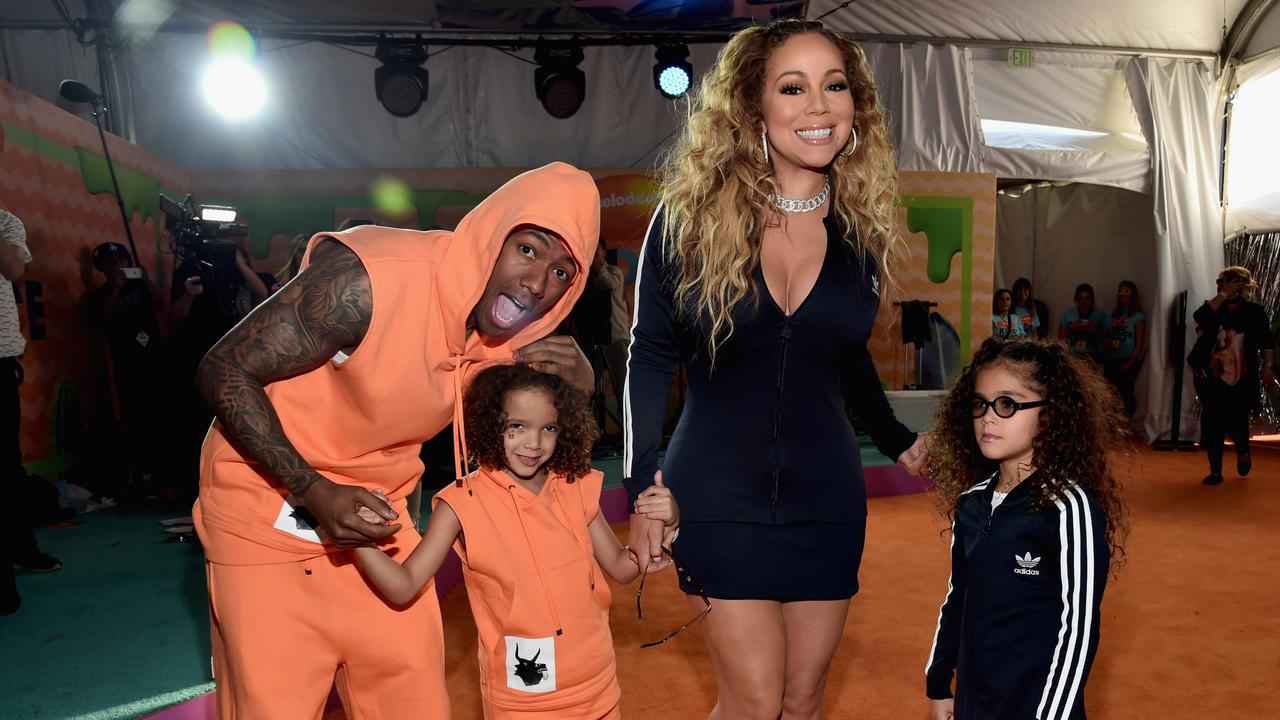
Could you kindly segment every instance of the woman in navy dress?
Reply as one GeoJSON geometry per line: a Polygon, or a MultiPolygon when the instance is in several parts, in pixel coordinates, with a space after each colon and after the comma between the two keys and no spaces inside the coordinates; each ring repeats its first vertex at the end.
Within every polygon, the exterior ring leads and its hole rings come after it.
{"type": "MultiPolygon", "coordinates": [[[[700,587],[714,606],[701,625],[719,684],[713,718],[817,718],[827,675],[858,580],[867,512],[858,441],[845,410],[851,406],[880,450],[915,471],[924,463],[923,441],[894,418],[866,347],[883,288],[892,284],[886,271],[904,251],[895,227],[895,172],[877,92],[861,50],[815,22],[783,21],[742,31],[729,41],[705,79],[682,138],[665,165],[663,194],[642,249],[625,402],[624,474],[631,501],[654,482],[669,390],[678,363],[687,367],[689,389],[683,415],[667,449],[661,478],[680,502],[683,523],[673,549],[686,568],[679,580],[695,611],[704,608],[700,587]]],[[[661,524],[632,514],[629,545],[650,571],[664,566],[661,524]]]]}

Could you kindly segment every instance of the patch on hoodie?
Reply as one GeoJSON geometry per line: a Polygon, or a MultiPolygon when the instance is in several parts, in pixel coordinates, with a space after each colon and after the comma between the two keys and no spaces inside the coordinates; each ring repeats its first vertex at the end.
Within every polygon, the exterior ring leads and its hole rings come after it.
{"type": "Polygon", "coordinates": [[[322,542],[316,530],[318,523],[314,517],[304,506],[291,504],[288,499],[283,502],[273,527],[296,537],[318,544],[322,542]]]}
{"type": "Polygon", "coordinates": [[[537,638],[529,638],[506,636],[506,681],[509,688],[520,691],[534,693],[553,692],[556,688],[555,637],[537,638]]]}

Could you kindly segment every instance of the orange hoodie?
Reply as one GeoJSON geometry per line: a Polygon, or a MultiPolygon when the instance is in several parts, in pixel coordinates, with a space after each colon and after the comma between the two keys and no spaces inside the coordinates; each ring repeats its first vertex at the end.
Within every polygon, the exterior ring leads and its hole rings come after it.
{"type": "MultiPolygon", "coordinates": [[[[583,288],[599,234],[599,195],[591,176],[564,163],[554,163],[513,178],[466,215],[455,231],[411,231],[371,226],[314,236],[303,262],[305,268],[318,241],[332,237],[357,253],[370,277],[374,309],[366,335],[350,357],[265,387],[286,436],[312,467],[333,482],[383,490],[399,513],[423,471],[418,447],[454,420],[456,446],[462,430],[461,386],[473,365],[511,360],[513,351],[549,334],[566,317],[583,288]],[[562,237],[580,269],[561,301],[528,326],[497,342],[466,331],[466,320],[481,296],[508,234],[522,224],[549,229],[562,237]]],[[[297,516],[287,490],[265,475],[230,442],[219,422],[215,421],[202,448],[199,498],[192,513],[208,560],[225,564],[260,564],[294,561],[338,550],[333,545],[322,545],[313,528],[297,516]]]]}
{"type": "Polygon", "coordinates": [[[466,485],[450,484],[436,495],[435,502],[446,502],[459,519],[463,532],[454,547],[463,561],[464,578],[479,637],[478,650],[485,719],[597,720],[616,715],[620,696],[609,619],[611,592],[593,553],[588,526],[599,511],[603,475],[596,470],[570,484],[560,475],[550,474],[540,494],[533,495],[503,471],[482,468],[468,476],[466,485]]]}

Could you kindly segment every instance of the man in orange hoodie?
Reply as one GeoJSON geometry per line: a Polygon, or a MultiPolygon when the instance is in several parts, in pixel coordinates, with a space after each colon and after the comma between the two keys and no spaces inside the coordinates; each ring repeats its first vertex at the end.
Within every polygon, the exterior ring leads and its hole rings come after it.
{"type": "Polygon", "coordinates": [[[203,360],[196,382],[217,416],[202,450],[200,496],[192,512],[206,553],[219,718],[319,718],[329,689],[335,681],[350,718],[448,718],[449,706],[444,684],[443,636],[433,583],[408,608],[392,608],[370,589],[345,548],[376,543],[394,553],[411,551],[420,538],[413,528],[395,524],[422,471],[417,447],[454,420],[456,449],[463,430],[459,400],[465,377],[474,366],[517,359],[589,391],[593,376],[578,347],[566,338],[548,337],[580,295],[599,234],[599,196],[590,175],[558,162],[514,178],[470,212],[452,233],[409,231],[367,226],[313,237],[301,273],[224,337],[203,360]],[[385,522],[371,524],[360,517],[362,507],[377,513],[385,522]],[[381,489],[389,503],[371,493],[381,489]]]}

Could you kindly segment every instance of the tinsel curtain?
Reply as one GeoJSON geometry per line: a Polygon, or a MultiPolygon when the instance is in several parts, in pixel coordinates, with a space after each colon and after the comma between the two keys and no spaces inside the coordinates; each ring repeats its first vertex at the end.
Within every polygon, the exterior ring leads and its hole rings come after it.
{"type": "MultiPolygon", "coordinates": [[[[1273,336],[1280,338],[1280,231],[1260,234],[1242,234],[1225,245],[1225,265],[1239,265],[1251,269],[1258,287],[1253,299],[1263,306],[1271,320],[1273,336]]],[[[1253,434],[1274,434],[1280,431],[1280,393],[1273,387],[1259,389],[1262,396],[1261,412],[1252,419],[1253,434]]]]}

